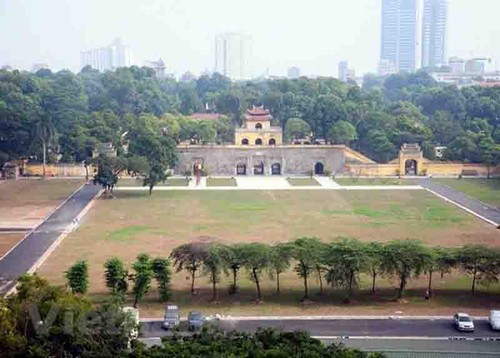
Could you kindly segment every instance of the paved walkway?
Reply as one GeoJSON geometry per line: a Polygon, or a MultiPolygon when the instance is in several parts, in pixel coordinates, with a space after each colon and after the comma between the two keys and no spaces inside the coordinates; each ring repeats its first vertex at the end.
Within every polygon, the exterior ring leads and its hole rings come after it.
{"type": "Polygon", "coordinates": [[[4,256],[0,260],[0,295],[3,295],[13,288],[18,277],[27,272],[36,265],[39,260],[59,237],[70,227],[75,224],[75,220],[102,188],[99,185],[87,184],[74,193],[59,207],[40,225],[29,234],[4,256]]]}
{"type": "Polygon", "coordinates": [[[320,185],[326,188],[333,189],[341,189],[342,187],[336,182],[329,177],[318,176],[314,178],[320,185]]]}
{"type": "Polygon", "coordinates": [[[431,179],[425,178],[427,179],[421,179],[417,182],[423,187],[432,193],[470,213],[489,223],[498,227],[500,226],[500,210],[494,208],[482,202],[448,186],[436,182],[431,179]]]}

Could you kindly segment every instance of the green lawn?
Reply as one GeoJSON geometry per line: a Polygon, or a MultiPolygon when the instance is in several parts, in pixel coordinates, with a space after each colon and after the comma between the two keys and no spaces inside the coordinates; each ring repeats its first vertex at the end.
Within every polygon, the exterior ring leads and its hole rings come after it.
{"type": "Polygon", "coordinates": [[[500,178],[488,179],[462,179],[440,178],[431,180],[441,183],[463,192],[482,201],[483,202],[495,206],[500,207],[500,178]]]}
{"type": "Polygon", "coordinates": [[[210,187],[236,187],[237,185],[236,179],[232,178],[207,178],[207,186],[210,187]]]}
{"type": "MultiPolygon", "coordinates": [[[[195,240],[206,240],[226,243],[259,242],[270,244],[286,241],[305,236],[315,236],[328,242],[340,236],[358,238],[364,241],[385,241],[397,239],[419,239],[428,244],[450,247],[471,243],[499,246],[498,230],[425,191],[313,191],[309,190],[251,191],[242,190],[220,191],[156,191],[150,196],[146,191],[116,191],[113,200],[98,200],[76,231],[71,234],[46,261],[38,272],[55,284],[65,283],[64,271],[77,260],[86,260],[89,264],[90,296],[99,301],[107,296],[103,276],[103,263],[111,257],[120,257],[129,267],[139,253],[165,257],[178,245],[195,240]]],[[[211,284],[206,276],[198,277],[196,283],[199,294],[193,297],[189,293],[189,281],[185,272],[172,273],[172,302],[180,305],[184,312],[197,309],[207,313],[235,314],[389,314],[397,310],[419,313],[440,314],[457,309],[471,296],[466,290],[471,281],[460,274],[442,280],[436,276],[436,289],[444,291],[429,305],[422,299],[427,279],[411,280],[409,284],[408,303],[400,307],[390,301],[394,296],[395,279],[382,278],[378,282],[381,292],[374,300],[369,293],[370,278],[361,276],[361,292],[357,293],[353,304],[349,306],[341,305],[341,293],[326,287],[323,296],[317,296],[319,286],[314,275],[309,282],[315,305],[301,306],[299,300],[302,294],[302,283],[291,267],[280,279],[283,291],[281,296],[274,295],[275,281],[263,272],[262,281],[264,303],[260,305],[253,303],[255,288],[246,271],[242,269],[239,275],[241,294],[229,297],[227,290],[230,278],[222,275],[220,285],[220,305],[210,304],[211,284]]],[[[141,316],[160,317],[164,306],[158,299],[156,284],[152,284],[152,289],[141,306],[141,316]]],[[[466,307],[477,308],[482,315],[497,300],[483,299],[478,294],[466,307]]],[[[499,288],[497,284],[487,290],[498,294],[499,288]]]]}
{"type": "Polygon", "coordinates": [[[401,179],[395,178],[335,178],[334,181],[343,186],[354,186],[358,185],[363,186],[374,185],[378,186],[379,185],[415,185],[415,183],[410,180],[401,179]]]}
{"type": "Polygon", "coordinates": [[[288,183],[292,186],[320,186],[320,184],[313,178],[287,178],[288,183]]]}
{"type": "MultiPolygon", "coordinates": [[[[189,179],[176,177],[174,178],[169,178],[164,182],[159,183],[157,186],[188,186],[189,181],[187,180],[189,179]]],[[[117,186],[120,187],[130,187],[143,186],[143,182],[142,179],[130,178],[123,178],[118,181],[117,186]]]]}

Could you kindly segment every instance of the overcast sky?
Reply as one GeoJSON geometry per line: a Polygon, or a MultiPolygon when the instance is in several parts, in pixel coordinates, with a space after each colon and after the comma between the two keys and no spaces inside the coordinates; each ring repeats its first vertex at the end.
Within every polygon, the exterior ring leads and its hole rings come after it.
{"type": "MultiPolygon", "coordinates": [[[[375,70],[379,56],[381,0],[112,0],[0,0],[0,66],[8,64],[14,67],[29,70],[34,62],[47,63],[53,70],[67,68],[78,72],[80,68],[80,51],[107,45],[120,36],[133,52],[134,64],[143,65],[144,61],[163,57],[169,72],[180,74],[187,70],[197,73],[214,67],[214,36],[226,32],[242,32],[253,37],[253,67],[256,75],[263,73],[267,67],[272,75],[283,75],[290,66],[299,66],[305,75],[337,75],[337,62],[347,59],[359,74],[375,70]]],[[[485,56],[500,60],[500,0],[450,0],[448,48],[448,56],[485,56]]]]}

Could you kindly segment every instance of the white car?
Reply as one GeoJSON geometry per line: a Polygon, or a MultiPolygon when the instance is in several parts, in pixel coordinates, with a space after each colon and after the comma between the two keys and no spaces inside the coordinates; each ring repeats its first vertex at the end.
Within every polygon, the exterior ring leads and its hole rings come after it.
{"type": "Polygon", "coordinates": [[[491,312],[490,310],[490,315],[489,320],[491,327],[492,330],[500,330],[500,310],[492,310],[491,312]]]}
{"type": "Polygon", "coordinates": [[[474,324],[472,320],[468,314],[464,313],[456,313],[454,317],[454,324],[457,330],[467,332],[473,332],[474,330],[474,324]]]}

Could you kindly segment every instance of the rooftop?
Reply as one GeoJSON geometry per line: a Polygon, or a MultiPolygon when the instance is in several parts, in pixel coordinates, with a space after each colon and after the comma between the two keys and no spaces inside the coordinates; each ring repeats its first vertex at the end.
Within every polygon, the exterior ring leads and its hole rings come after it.
{"type": "Polygon", "coordinates": [[[247,110],[246,119],[251,121],[254,120],[262,121],[263,120],[270,120],[271,118],[270,112],[268,109],[264,109],[264,106],[253,106],[253,108],[247,110]]]}
{"type": "Polygon", "coordinates": [[[194,113],[188,117],[195,120],[218,120],[221,116],[221,114],[217,113],[194,113]]]}

